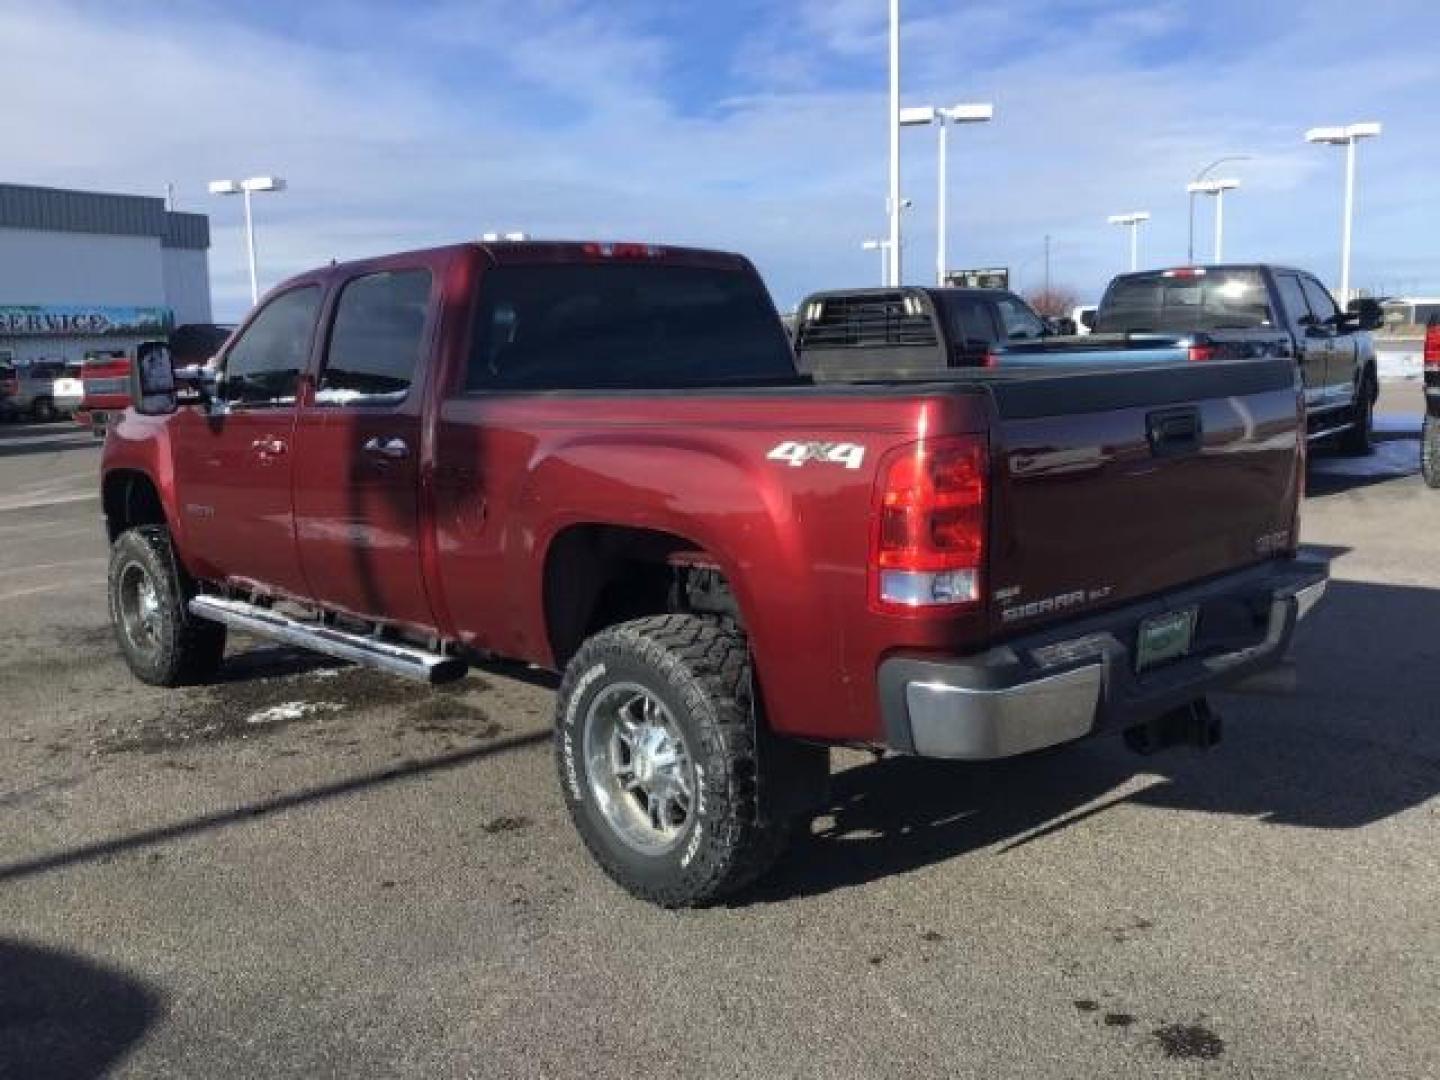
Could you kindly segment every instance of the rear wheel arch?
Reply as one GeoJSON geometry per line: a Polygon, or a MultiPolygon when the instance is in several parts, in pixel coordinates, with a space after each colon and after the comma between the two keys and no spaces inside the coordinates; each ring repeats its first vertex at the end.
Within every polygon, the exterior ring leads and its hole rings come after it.
{"type": "Polygon", "coordinates": [[[740,600],[723,560],[690,537],[664,529],[597,523],[572,524],[556,533],[547,546],[543,563],[542,600],[546,638],[555,668],[562,669],[587,638],[612,625],[647,616],[691,611],[727,617],[743,625],[740,600]]]}

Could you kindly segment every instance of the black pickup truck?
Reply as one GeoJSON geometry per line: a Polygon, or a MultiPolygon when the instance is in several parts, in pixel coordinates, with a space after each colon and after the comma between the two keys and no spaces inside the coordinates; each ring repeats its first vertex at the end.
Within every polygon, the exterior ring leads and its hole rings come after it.
{"type": "Polygon", "coordinates": [[[1422,433],[1422,474],[1427,484],[1432,488],[1440,489],[1440,314],[1430,319],[1427,327],[1423,352],[1424,389],[1426,408],[1422,433]]]}
{"type": "Polygon", "coordinates": [[[1343,312],[1316,278],[1301,270],[1265,265],[1218,265],[1167,269],[1122,275],[1111,281],[1096,313],[1092,335],[1057,336],[1019,299],[1003,291],[904,287],[821,292],[808,297],[798,308],[794,342],[800,368],[818,379],[862,381],[931,376],[945,368],[1034,366],[1115,367],[1270,358],[1293,359],[1304,387],[1309,439],[1338,436],[1345,451],[1364,455],[1372,450],[1373,409],[1378,390],[1374,346],[1367,331],[1382,325],[1382,311],[1375,301],[1358,301],[1356,312],[1343,312]],[[1016,304],[1029,314],[1029,320],[1012,314],[1016,304]]]}
{"type": "Polygon", "coordinates": [[[1006,352],[1056,338],[1055,326],[1046,322],[1021,297],[1002,289],[908,287],[840,290],[812,293],[799,305],[792,334],[800,370],[817,378],[860,381],[931,374],[942,368],[999,366],[1006,352]]]}
{"type": "Polygon", "coordinates": [[[1149,271],[1118,276],[1108,287],[1095,317],[1095,336],[1150,334],[1188,335],[1193,358],[1219,360],[1270,356],[1294,358],[1303,384],[1310,439],[1338,436],[1342,450],[1365,455],[1372,450],[1373,412],[1378,390],[1375,350],[1368,331],[1383,325],[1383,312],[1375,301],[1356,301],[1355,311],[1342,311],[1317,277],[1303,270],[1262,264],[1234,264],[1149,271]]]}

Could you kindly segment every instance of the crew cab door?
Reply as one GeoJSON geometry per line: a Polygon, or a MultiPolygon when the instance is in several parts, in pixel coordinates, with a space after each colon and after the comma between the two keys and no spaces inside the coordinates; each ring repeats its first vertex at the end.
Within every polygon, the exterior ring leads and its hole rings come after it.
{"type": "Polygon", "coordinates": [[[431,327],[432,271],[422,266],[393,266],[359,274],[340,284],[332,305],[313,391],[303,395],[296,422],[294,492],[296,531],[302,565],[314,599],[328,608],[426,631],[436,626],[423,582],[419,537],[419,486],[423,405],[418,378],[431,327]]]}
{"type": "Polygon", "coordinates": [[[1334,347],[1334,333],[1311,308],[1307,293],[1299,275],[1291,272],[1279,271],[1274,274],[1275,284],[1288,326],[1295,340],[1296,360],[1301,374],[1307,410],[1320,409],[1326,405],[1329,357],[1334,347]]]}
{"type": "Polygon", "coordinates": [[[294,539],[291,493],[296,393],[311,350],[323,290],[316,283],[294,287],[266,301],[223,353],[214,401],[209,408],[183,407],[173,422],[173,456],[184,553],[191,570],[199,576],[273,594],[304,598],[306,591],[294,539]]]}
{"type": "Polygon", "coordinates": [[[1351,403],[1355,390],[1354,373],[1356,357],[1356,343],[1353,334],[1345,333],[1340,309],[1324,286],[1311,275],[1301,275],[1301,284],[1315,319],[1325,327],[1328,334],[1328,344],[1324,400],[1327,407],[1347,406],[1351,403]]]}

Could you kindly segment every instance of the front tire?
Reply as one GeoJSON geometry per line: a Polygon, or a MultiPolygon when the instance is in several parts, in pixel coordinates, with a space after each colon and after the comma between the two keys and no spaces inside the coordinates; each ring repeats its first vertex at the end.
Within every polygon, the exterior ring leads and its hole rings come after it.
{"type": "Polygon", "coordinates": [[[136,526],[122,534],[112,545],[108,579],[109,608],[112,626],[125,661],[136,677],[147,684],[170,687],[206,681],[215,675],[223,659],[226,636],[225,626],[192,616],[186,604],[194,591],[174,555],[168,531],[164,526],[136,526]]]}
{"type": "Polygon", "coordinates": [[[1440,417],[1427,413],[1423,424],[1421,442],[1421,473],[1427,485],[1434,489],[1440,489],[1440,417]]]}
{"type": "Polygon", "coordinates": [[[587,848],[606,874],[636,897],[670,908],[708,904],[749,884],[772,866],[788,840],[789,822],[760,812],[761,775],[748,648],[743,632],[717,619],[667,614],[612,626],[589,639],[567,666],[557,702],[556,761],[569,812],[587,848]]]}

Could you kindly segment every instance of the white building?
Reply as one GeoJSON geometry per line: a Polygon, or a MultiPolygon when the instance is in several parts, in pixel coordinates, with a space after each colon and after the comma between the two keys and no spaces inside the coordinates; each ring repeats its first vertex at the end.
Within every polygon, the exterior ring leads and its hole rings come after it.
{"type": "Polygon", "coordinates": [[[209,225],[206,215],[167,211],[161,198],[0,184],[0,362],[23,365],[42,359],[80,361],[88,351],[122,349],[163,334],[177,324],[212,321],[208,263],[209,225]]]}

